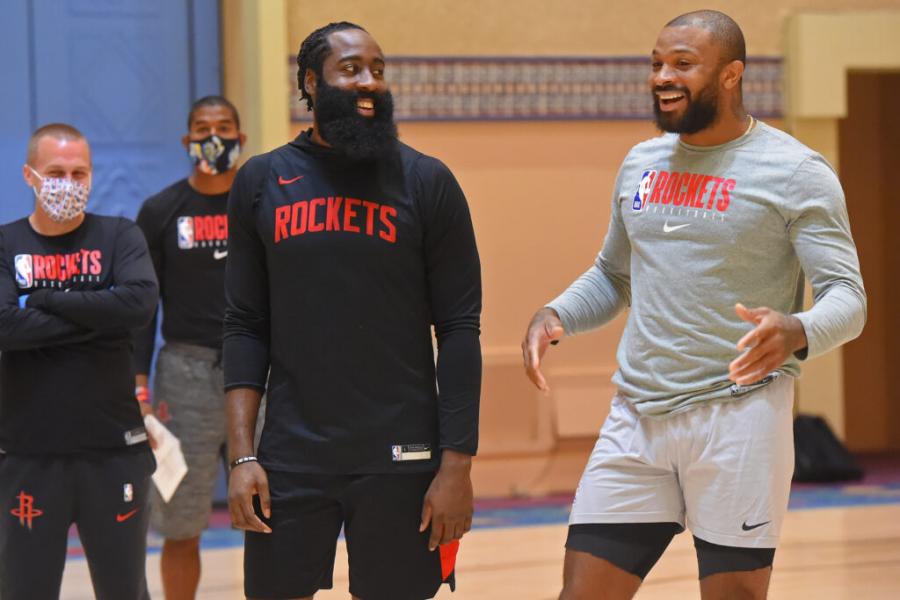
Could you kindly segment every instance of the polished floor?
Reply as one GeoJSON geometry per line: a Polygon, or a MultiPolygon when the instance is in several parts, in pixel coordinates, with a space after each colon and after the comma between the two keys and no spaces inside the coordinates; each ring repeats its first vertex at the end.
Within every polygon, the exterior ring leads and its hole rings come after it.
{"type": "MultiPolygon", "coordinates": [[[[900,482],[891,477],[843,486],[795,486],[775,567],[770,594],[771,599],[868,600],[900,598],[900,482]]],[[[457,593],[451,594],[445,588],[436,598],[444,600],[555,600],[559,587],[568,497],[547,497],[514,501],[481,501],[477,512],[476,527],[464,540],[459,559],[457,593]]],[[[227,528],[223,514],[218,514],[203,541],[204,571],[198,598],[204,600],[242,599],[242,578],[240,534],[227,528]]],[[[699,598],[695,560],[690,536],[684,533],[677,537],[636,596],[641,600],[699,598]]],[[[88,573],[76,541],[72,546],[63,586],[63,600],[92,599],[88,573]]],[[[335,570],[335,589],[317,593],[317,600],[348,599],[346,557],[341,543],[335,570]]],[[[152,598],[162,599],[158,570],[158,539],[151,536],[148,570],[152,598]]]]}

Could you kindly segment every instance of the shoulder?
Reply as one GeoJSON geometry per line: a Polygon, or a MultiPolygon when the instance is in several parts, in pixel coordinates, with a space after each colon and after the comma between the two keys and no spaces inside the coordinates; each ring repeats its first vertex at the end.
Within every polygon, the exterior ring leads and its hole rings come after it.
{"type": "Polygon", "coordinates": [[[142,204],[140,211],[147,213],[153,213],[161,211],[165,211],[168,207],[178,203],[190,189],[187,179],[185,178],[170,185],[159,192],[147,198],[142,204]]]}
{"type": "Polygon", "coordinates": [[[31,229],[28,223],[28,217],[24,217],[19,219],[0,225],[0,234],[9,236],[18,234],[18,233],[26,230],[30,231],[31,229]]]}
{"type": "Polygon", "coordinates": [[[661,157],[668,156],[674,152],[679,138],[676,134],[665,133],[658,136],[642,141],[631,148],[623,161],[623,166],[629,166],[635,163],[646,163],[651,162],[661,157]]]}
{"type": "Polygon", "coordinates": [[[836,172],[827,160],[821,154],[810,148],[789,134],[776,128],[760,122],[758,134],[758,143],[753,152],[760,155],[772,157],[784,168],[795,174],[806,172],[836,178],[836,172]]]}
{"type": "Polygon", "coordinates": [[[453,174],[444,162],[437,158],[423,153],[401,142],[398,142],[398,155],[405,171],[411,174],[419,181],[425,183],[431,182],[436,180],[449,179],[453,179],[453,174]]]}

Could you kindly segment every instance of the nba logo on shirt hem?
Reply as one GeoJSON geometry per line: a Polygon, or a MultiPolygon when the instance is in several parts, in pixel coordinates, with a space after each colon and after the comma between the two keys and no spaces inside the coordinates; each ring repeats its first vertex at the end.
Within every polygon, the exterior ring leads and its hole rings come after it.
{"type": "Polygon", "coordinates": [[[423,460],[429,460],[431,456],[430,444],[409,444],[407,445],[392,445],[392,458],[393,462],[397,462],[423,460]]]}

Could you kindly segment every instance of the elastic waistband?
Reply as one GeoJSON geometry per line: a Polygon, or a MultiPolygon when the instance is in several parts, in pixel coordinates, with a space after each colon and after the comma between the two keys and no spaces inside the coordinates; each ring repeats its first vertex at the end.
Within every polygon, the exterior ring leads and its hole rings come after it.
{"type": "Polygon", "coordinates": [[[221,363],[222,351],[220,348],[213,348],[178,342],[168,342],[163,346],[162,351],[169,353],[201,360],[217,363],[221,363]]]}

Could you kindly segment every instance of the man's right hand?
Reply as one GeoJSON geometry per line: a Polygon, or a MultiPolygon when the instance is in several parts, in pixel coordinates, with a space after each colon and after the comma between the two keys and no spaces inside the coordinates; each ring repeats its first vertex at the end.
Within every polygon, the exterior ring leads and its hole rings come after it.
{"type": "Polygon", "coordinates": [[[240,464],[232,469],[229,477],[228,494],[228,502],[232,525],[239,529],[264,533],[271,533],[271,529],[256,515],[253,505],[253,496],[258,495],[263,515],[268,519],[271,515],[271,505],[267,475],[258,462],[254,461],[240,464]]]}
{"type": "Polygon", "coordinates": [[[526,373],[531,381],[541,390],[545,392],[549,391],[549,387],[540,369],[540,363],[547,348],[551,343],[564,337],[565,333],[561,320],[555,310],[545,307],[536,312],[529,325],[522,346],[523,357],[526,373]]]}

